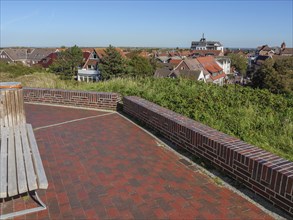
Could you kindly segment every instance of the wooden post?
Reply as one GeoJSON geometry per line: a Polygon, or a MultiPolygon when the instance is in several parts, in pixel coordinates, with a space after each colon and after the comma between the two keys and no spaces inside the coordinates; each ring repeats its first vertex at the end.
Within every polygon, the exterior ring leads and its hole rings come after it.
{"type": "Polygon", "coordinates": [[[21,83],[17,82],[1,82],[0,85],[0,135],[1,133],[1,128],[4,127],[10,127],[15,126],[26,123],[24,107],[23,94],[21,83]]]}

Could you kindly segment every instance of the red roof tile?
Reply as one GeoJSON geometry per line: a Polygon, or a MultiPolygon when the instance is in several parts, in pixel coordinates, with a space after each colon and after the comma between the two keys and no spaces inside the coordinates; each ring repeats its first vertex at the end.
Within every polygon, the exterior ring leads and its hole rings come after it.
{"type": "Polygon", "coordinates": [[[208,72],[213,73],[220,72],[224,70],[216,63],[216,62],[214,58],[215,57],[209,56],[205,57],[198,57],[197,59],[208,72]]]}
{"type": "Polygon", "coordinates": [[[225,73],[221,73],[223,74],[220,74],[216,76],[211,76],[211,78],[213,81],[224,77],[227,75],[225,73]]]}
{"type": "Polygon", "coordinates": [[[180,59],[171,59],[169,63],[170,63],[177,66],[182,60],[180,59]]]}

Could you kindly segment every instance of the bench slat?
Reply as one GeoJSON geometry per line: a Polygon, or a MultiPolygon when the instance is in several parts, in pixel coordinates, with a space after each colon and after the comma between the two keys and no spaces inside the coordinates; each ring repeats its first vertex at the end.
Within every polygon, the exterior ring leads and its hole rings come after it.
{"type": "Polygon", "coordinates": [[[36,178],[33,163],[31,155],[31,152],[29,143],[27,135],[26,127],[24,124],[20,126],[21,131],[21,135],[23,146],[23,151],[25,162],[25,166],[27,175],[27,179],[28,187],[30,191],[34,190],[38,188],[36,180],[36,178]]]}
{"type": "Polygon", "coordinates": [[[25,168],[24,163],[24,159],[21,139],[20,132],[20,128],[21,127],[17,126],[15,128],[15,137],[16,155],[17,174],[18,191],[20,194],[26,192],[27,192],[27,185],[25,168]]]}
{"type": "Polygon", "coordinates": [[[19,122],[20,124],[25,123],[26,123],[25,113],[24,106],[23,92],[22,90],[18,90],[18,97],[19,101],[18,99],[19,107],[19,122]]]}
{"type": "Polygon", "coordinates": [[[16,179],[16,169],[15,152],[14,133],[13,129],[11,129],[9,130],[8,149],[8,194],[9,196],[13,196],[18,194],[16,179]]]}
{"type": "Polygon", "coordinates": [[[7,102],[8,91],[1,91],[3,96],[3,103],[4,111],[3,109],[4,119],[4,126],[2,127],[6,126],[6,128],[9,124],[9,113],[8,109],[7,102]]]}
{"type": "Polygon", "coordinates": [[[11,102],[13,98],[13,94],[7,90],[6,93],[7,94],[6,98],[7,98],[6,102],[8,113],[8,126],[13,127],[13,109],[12,102],[11,102]]]}
{"type": "Polygon", "coordinates": [[[32,155],[34,162],[36,170],[36,173],[38,177],[38,184],[40,189],[47,189],[48,187],[48,183],[44,169],[40,155],[37,145],[33,130],[31,124],[27,124],[26,127],[27,127],[28,135],[32,152],[32,155]]]}
{"type": "Polygon", "coordinates": [[[0,198],[6,198],[7,196],[7,150],[8,144],[7,140],[8,130],[7,128],[3,128],[2,130],[1,137],[1,142],[0,161],[0,198]]]}

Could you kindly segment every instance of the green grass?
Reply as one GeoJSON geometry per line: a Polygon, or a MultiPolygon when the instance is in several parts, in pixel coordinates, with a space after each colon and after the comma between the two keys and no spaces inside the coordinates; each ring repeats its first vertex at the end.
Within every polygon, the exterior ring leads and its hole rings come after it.
{"type": "MultiPolygon", "coordinates": [[[[81,90],[112,92],[118,92],[124,96],[129,95],[139,96],[167,108],[228,134],[239,138],[249,143],[274,153],[293,162],[293,100],[292,96],[277,95],[273,94],[266,90],[256,90],[233,85],[221,87],[215,85],[185,80],[142,78],[135,79],[131,78],[118,78],[108,81],[96,83],[81,83],[70,81],[62,81],[55,75],[48,73],[36,73],[28,75],[20,76],[15,78],[3,77],[1,81],[20,81],[24,86],[81,90]]],[[[6,75],[1,73],[2,76],[6,75]]]]}

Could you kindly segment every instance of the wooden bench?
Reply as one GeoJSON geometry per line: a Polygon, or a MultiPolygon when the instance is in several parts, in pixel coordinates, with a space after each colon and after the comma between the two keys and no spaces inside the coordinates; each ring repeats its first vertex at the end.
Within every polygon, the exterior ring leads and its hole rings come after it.
{"type": "Polygon", "coordinates": [[[33,130],[31,125],[26,123],[23,102],[22,89],[19,87],[20,83],[0,83],[0,163],[0,199],[4,199],[27,193],[32,197],[39,207],[29,209],[11,213],[0,215],[0,219],[4,219],[26,214],[46,209],[46,207],[37,195],[36,190],[48,188],[48,183],[43,166],[39,151],[37,145],[33,130]]]}

